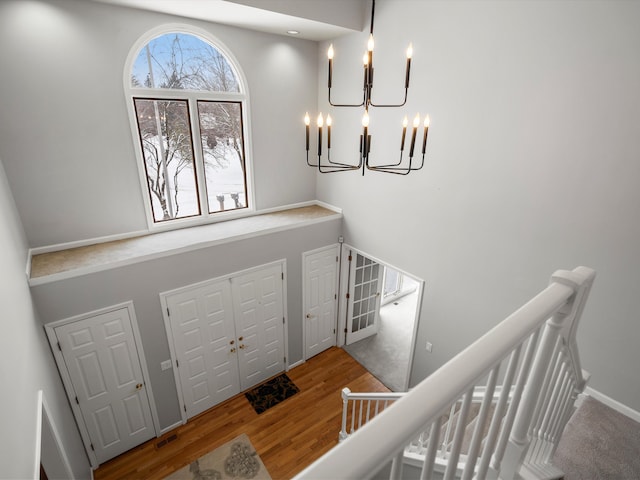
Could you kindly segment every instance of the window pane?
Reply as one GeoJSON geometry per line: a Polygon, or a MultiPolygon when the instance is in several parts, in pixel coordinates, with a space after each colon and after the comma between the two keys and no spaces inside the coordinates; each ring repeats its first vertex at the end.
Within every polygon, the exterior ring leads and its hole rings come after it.
{"type": "Polygon", "coordinates": [[[179,89],[186,89],[202,91],[229,92],[239,92],[239,84],[231,66],[221,52],[210,44],[193,35],[181,33],[172,33],[159,36],[149,42],[138,54],[131,73],[131,87],[179,89]]]}
{"type": "Polygon", "coordinates": [[[198,101],[198,108],[201,138],[204,161],[209,213],[238,209],[247,207],[246,179],[241,108],[241,103],[235,102],[198,101]]]}
{"type": "Polygon", "coordinates": [[[158,222],[200,214],[200,207],[198,199],[198,190],[196,185],[188,106],[186,101],[175,101],[134,98],[138,128],[144,159],[147,183],[151,199],[154,221],[158,222]]]}

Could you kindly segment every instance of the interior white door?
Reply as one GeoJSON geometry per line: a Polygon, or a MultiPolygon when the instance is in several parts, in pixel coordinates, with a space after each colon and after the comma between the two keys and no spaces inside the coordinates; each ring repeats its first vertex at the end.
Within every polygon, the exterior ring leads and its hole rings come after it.
{"type": "Polygon", "coordinates": [[[232,289],[238,347],[238,361],[240,373],[241,389],[245,390],[283,371],[285,367],[283,288],[283,272],[280,264],[232,278],[232,289]]]}
{"type": "Polygon", "coordinates": [[[333,247],[305,256],[304,270],[305,280],[304,304],[305,360],[336,344],[337,312],[337,268],[338,246],[333,247]]]}
{"type": "Polygon", "coordinates": [[[369,258],[359,253],[355,253],[355,258],[351,255],[349,295],[350,300],[349,307],[349,316],[347,322],[346,344],[348,345],[377,333],[378,329],[382,282],[383,266],[369,258]]]}
{"type": "Polygon", "coordinates": [[[66,367],[72,382],[76,400],[83,417],[98,462],[102,463],[146,441],[155,435],[149,403],[128,309],[124,308],[59,326],[54,329],[66,367]]]}
{"type": "Polygon", "coordinates": [[[219,282],[194,288],[171,295],[166,298],[176,359],[186,415],[189,419],[240,392],[236,339],[230,281],[224,280],[219,282]]]}

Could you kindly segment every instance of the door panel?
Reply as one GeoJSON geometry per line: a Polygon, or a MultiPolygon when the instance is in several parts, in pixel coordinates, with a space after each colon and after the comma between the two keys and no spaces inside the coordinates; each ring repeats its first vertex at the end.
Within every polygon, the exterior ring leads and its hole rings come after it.
{"type": "Polygon", "coordinates": [[[282,268],[280,264],[232,278],[233,306],[236,319],[236,333],[238,337],[238,362],[240,373],[241,390],[245,390],[283,371],[284,367],[284,318],[282,268]]]}
{"type": "Polygon", "coordinates": [[[179,376],[187,417],[190,418],[239,393],[240,385],[238,375],[234,322],[230,282],[226,280],[217,283],[194,288],[184,292],[167,296],[167,303],[170,313],[171,334],[178,363],[179,376]]]}
{"type": "Polygon", "coordinates": [[[333,247],[305,257],[305,319],[305,358],[307,359],[319,353],[336,344],[337,312],[337,264],[336,260],[338,253],[337,247],[333,247]]]}
{"type": "Polygon", "coordinates": [[[124,308],[60,326],[54,329],[78,402],[84,420],[99,464],[152,438],[155,434],[152,424],[151,411],[143,377],[128,310],[124,308]]]}
{"type": "Polygon", "coordinates": [[[355,258],[352,254],[350,277],[351,281],[349,288],[350,294],[349,317],[347,323],[347,332],[346,341],[347,345],[376,334],[378,330],[379,311],[381,298],[380,291],[382,286],[383,266],[359,253],[355,253],[355,258]]]}

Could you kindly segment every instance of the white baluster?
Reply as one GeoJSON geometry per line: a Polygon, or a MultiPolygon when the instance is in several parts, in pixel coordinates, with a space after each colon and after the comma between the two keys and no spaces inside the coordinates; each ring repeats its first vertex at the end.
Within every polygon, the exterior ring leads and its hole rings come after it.
{"type": "Polygon", "coordinates": [[[452,480],[456,474],[458,461],[460,454],[463,439],[467,423],[466,422],[473,395],[474,388],[472,386],[466,393],[460,410],[455,432],[453,444],[443,479],[446,480],[452,480]]]}
{"type": "Polygon", "coordinates": [[[440,433],[442,422],[442,416],[438,416],[436,420],[432,423],[427,450],[425,454],[424,462],[421,471],[420,480],[426,480],[432,477],[437,450],[438,438],[440,433]]]}
{"type": "Polygon", "coordinates": [[[497,378],[500,368],[500,363],[492,369],[489,375],[483,400],[479,411],[475,428],[473,434],[467,457],[467,461],[462,476],[462,480],[471,480],[474,473],[475,466],[477,462],[484,429],[493,399],[497,378]]]}
{"type": "Polygon", "coordinates": [[[497,447],[491,462],[491,469],[488,473],[487,479],[496,479],[501,469],[501,465],[518,408],[524,387],[527,380],[530,368],[536,349],[541,329],[537,329],[530,337],[526,348],[525,353],[516,384],[498,442],[497,447]]]}
{"type": "Polygon", "coordinates": [[[401,480],[403,475],[402,474],[403,469],[404,451],[404,447],[395,456],[392,461],[391,471],[389,476],[390,480],[401,480]]]}

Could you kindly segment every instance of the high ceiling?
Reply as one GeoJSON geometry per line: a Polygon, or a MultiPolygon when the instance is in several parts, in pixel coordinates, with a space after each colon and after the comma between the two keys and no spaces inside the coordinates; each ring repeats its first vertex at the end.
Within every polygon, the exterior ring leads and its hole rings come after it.
{"type": "Polygon", "coordinates": [[[231,25],[254,30],[283,35],[287,35],[287,31],[294,30],[300,32],[297,37],[318,41],[322,41],[356,31],[362,31],[365,25],[368,4],[367,0],[92,0],[97,2],[165,13],[207,21],[231,25]]]}

